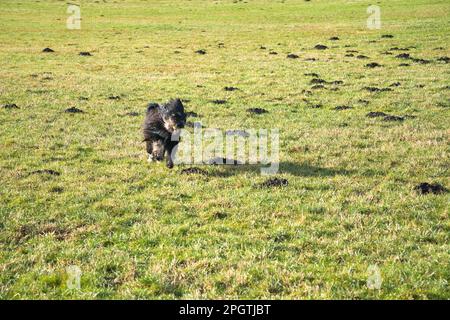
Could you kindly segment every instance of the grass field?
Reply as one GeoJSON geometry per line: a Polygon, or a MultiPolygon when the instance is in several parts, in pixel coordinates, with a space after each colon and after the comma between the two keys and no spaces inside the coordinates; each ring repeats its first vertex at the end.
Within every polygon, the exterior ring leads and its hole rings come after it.
{"type": "Polygon", "coordinates": [[[450,299],[449,193],[421,195],[413,188],[421,182],[438,183],[449,189],[450,67],[442,57],[449,57],[450,3],[446,0],[380,0],[382,29],[369,30],[366,25],[368,1],[285,0],[149,1],[127,0],[81,1],[81,30],[67,30],[67,1],[0,1],[0,106],[0,299],[167,299],[171,298],[402,299],[450,299]],[[288,186],[267,189],[256,186],[267,179],[255,166],[201,166],[209,175],[181,175],[182,165],[168,171],[163,163],[147,163],[141,130],[146,104],[151,101],[163,102],[172,97],[184,98],[186,109],[200,114],[189,121],[201,121],[204,126],[221,129],[280,128],[280,177],[289,180],[288,186]],[[82,271],[80,290],[68,287],[66,268],[75,265],[82,271]],[[367,288],[371,265],[380,269],[382,283],[379,289],[367,288]],[[405,117],[402,122],[366,117],[370,111],[405,117]],[[327,81],[323,88],[315,87],[307,73],[318,73],[315,78],[327,81]],[[251,107],[265,108],[266,114],[252,115],[245,111],[251,107]],[[72,114],[63,111],[73,106],[85,112],[72,114]],[[391,89],[372,93],[365,88],[391,89]],[[225,86],[238,87],[238,91],[224,91],[225,86]],[[227,100],[223,105],[213,104],[214,99],[227,100]],[[374,68],[365,67],[374,61],[382,66],[374,68]],[[408,52],[409,60],[395,57],[408,52]],[[325,50],[314,49],[317,44],[329,47],[325,50]],[[91,56],[79,56],[81,51],[91,52],[91,56]],[[336,111],[338,105],[352,108],[336,111]],[[41,52],[48,46],[54,53],[41,52]],[[300,58],[286,58],[291,52],[300,58]],[[19,108],[4,108],[13,103],[19,108]],[[194,53],[203,48],[205,55],[194,53]]]}

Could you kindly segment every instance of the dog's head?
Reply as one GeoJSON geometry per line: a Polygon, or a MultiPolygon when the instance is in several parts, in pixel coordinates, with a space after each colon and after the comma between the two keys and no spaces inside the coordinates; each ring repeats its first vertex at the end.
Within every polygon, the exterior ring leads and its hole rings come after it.
{"type": "Polygon", "coordinates": [[[160,107],[163,121],[164,121],[164,126],[169,132],[173,132],[179,129],[184,128],[186,121],[186,116],[183,105],[180,99],[174,99],[165,104],[160,107]]]}

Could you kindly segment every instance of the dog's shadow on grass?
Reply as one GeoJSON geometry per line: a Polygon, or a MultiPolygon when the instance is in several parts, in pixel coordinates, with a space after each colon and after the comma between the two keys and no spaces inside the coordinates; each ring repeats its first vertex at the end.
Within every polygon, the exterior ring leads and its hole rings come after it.
{"type": "Polygon", "coordinates": [[[279,169],[280,173],[286,173],[291,174],[297,176],[312,177],[316,176],[317,177],[325,177],[343,175],[350,175],[354,172],[352,171],[340,168],[327,168],[315,166],[305,163],[282,162],[281,161],[279,169]]]}
{"type": "MultiPolygon", "coordinates": [[[[288,174],[296,176],[309,177],[326,177],[344,175],[349,175],[353,174],[353,171],[337,168],[327,168],[315,166],[305,163],[284,162],[280,162],[277,171],[275,166],[271,166],[274,170],[273,174],[288,174]]],[[[226,177],[247,173],[260,174],[263,172],[262,168],[269,168],[269,166],[264,166],[259,164],[255,165],[251,165],[247,164],[243,165],[227,165],[208,165],[208,167],[217,168],[213,170],[208,170],[209,176],[226,177]]]]}

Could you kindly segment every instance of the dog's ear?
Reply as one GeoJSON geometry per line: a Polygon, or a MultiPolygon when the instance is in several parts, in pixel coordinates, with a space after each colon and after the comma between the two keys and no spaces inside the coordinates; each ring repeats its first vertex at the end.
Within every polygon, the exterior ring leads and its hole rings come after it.
{"type": "Polygon", "coordinates": [[[184,108],[184,107],[181,100],[178,98],[173,100],[172,99],[173,107],[174,105],[175,109],[179,109],[178,110],[180,109],[183,110],[184,108]]]}
{"type": "Polygon", "coordinates": [[[183,104],[179,98],[175,99],[172,99],[168,101],[165,105],[165,107],[169,110],[173,111],[178,110],[184,110],[183,104]]]}
{"type": "Polygon", "coordinates": [[[147,112],[151,111],[151,110],[159,108],[159,105],[156,103],[149,103],[147,107],[147,112]]]}

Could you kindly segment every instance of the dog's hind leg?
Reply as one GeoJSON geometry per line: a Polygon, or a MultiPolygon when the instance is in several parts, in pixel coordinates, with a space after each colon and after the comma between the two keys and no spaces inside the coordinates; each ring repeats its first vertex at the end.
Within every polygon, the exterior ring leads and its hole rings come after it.
{"type": "Polygon", "coordinates": [[[152,154],[153,160],[160,161],[162,161],[164,158],[165,151],[165,147],[162,140],[157,140],[152,143],[152,154]]]}

